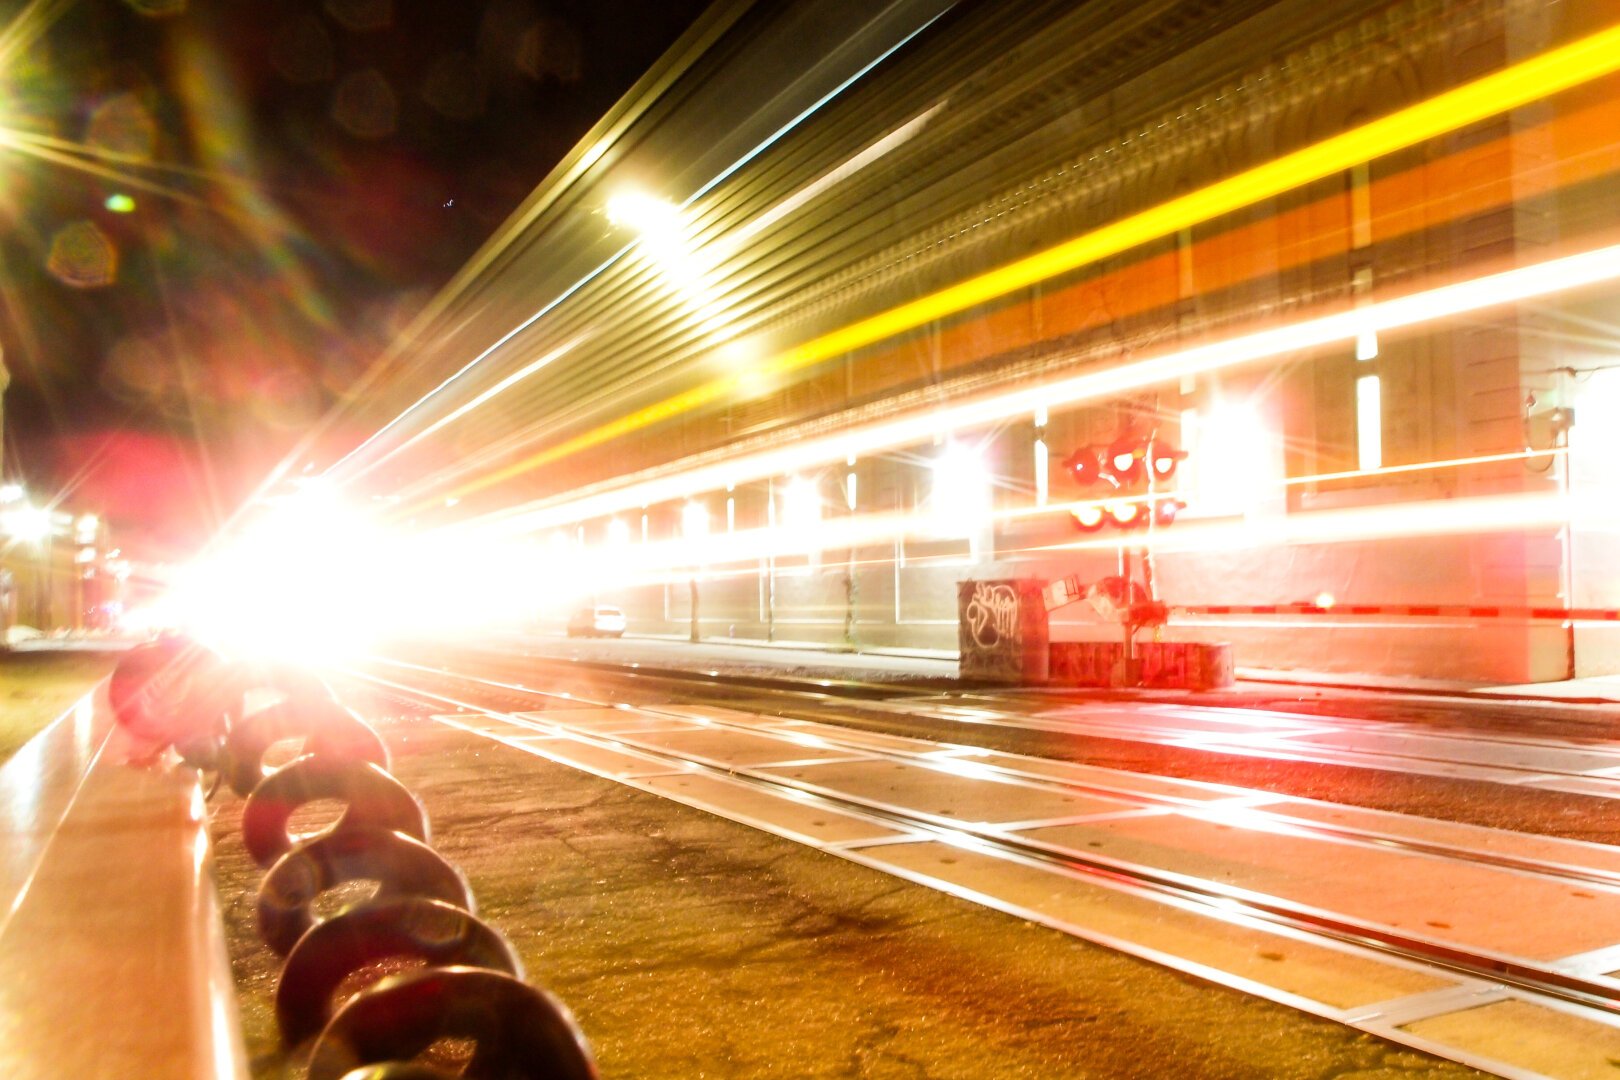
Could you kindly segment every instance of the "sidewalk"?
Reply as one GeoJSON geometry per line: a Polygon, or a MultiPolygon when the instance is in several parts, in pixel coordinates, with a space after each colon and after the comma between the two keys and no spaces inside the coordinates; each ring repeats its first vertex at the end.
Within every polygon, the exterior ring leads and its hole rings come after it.
{"type": "MultiPolygon", "coordinates": [[[[955,651],[888,648],[850,648],[806,641],[763,642],[756,639],[706,638],[696,644],[676,635],[640,635],[619,639],[564,639],[541,636],[530,638],[531,643],[558,647],[583,659],[610,662],[621,656],[628,662],[703,670],[722,668],[737,674],[807,677],[836,677],[874,681],[952,680],[957,676],[955,651]]],[[[1327,693],[1424,696],[1580,705],[1620,704],[1620,675],[1531,684],[1505,685],[1362,674],[1239,668],[1237,685],[1229,690],[1204,692],[1198,696],[1212,698],[1271,692],[1283,687],[1318,690],[1327,693]]],[[[1052,688],[1097,693],[1087,688],[1052,688]]],[[[1149,691],[1113,691],[1134,694],[1149,691]]]]}

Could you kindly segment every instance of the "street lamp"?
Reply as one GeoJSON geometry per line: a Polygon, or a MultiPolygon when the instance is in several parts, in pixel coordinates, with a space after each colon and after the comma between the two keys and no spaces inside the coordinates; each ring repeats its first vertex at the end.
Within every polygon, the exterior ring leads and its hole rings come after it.
{"type": "Polygon", "coordinates": [[[652,263],[678,288],[692,288],[700,285],[702,276],[697,266],[683,215],[679,207],[668,201],[640,192],[628,191],[613,195],[608,201],[606,210],[610,223],[635,233],[637,245],[652,263]]]}
{"type": "Polygon", "coordinates": [[[942,537],[965,537],[969,540],[970,557],[977,561],[982,543],[982,532],[990,522],[992,510],[992,480],[980,448],[950,440],[930,465],[933,474],[929,516],[935,535],[942,537]]]}
{"type": "Polygon", "coordinates": [[[783,520],[788,539],[794,547],[801,547],[813,557],[816,546],[815,535],[821,523],[823,510],[821,494],[815,481],[796,476],[789,480],[783,495],[783,520]]]}
{"type": "Polygon", "coordinates": [[[50,622],[46,609],[49,595],[50,541],[53,529],[53,519],[50,509],[31,506],[25,502],[0,514],[0,532],[31,549],[35,556],[33,579],[33,605],[35,621],[43,625],[50,622]]]}
{"type": "Polygon", "coordinates": [[[52,517],[49,509],[33,507],[25,504],[0,516],[0,530],[14,539],[24,543],[34,544],[49,537],[52,529],[52,517]]]}

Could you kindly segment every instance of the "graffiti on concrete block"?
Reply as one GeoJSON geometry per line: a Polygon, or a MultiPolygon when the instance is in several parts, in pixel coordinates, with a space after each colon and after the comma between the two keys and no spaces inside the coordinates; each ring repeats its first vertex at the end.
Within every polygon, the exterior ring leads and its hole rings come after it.
{"type": "Polygon", "coordinates": [[[975,645],[982,650],[1016,649],[1019,641],[1019,619],[1018,596],[1012,586],[1004,583],[973,582],[974,589],[964,615],[975,645]]]}
{"type": "Polygon", "coordinates": [[[1044,682],[1047,674],[1047,628],[1043,581],[1013,579],[996,581],[966,581],[959,583],[958,597],[960,670],[965,677],[1014,682],[1044,682]]]}

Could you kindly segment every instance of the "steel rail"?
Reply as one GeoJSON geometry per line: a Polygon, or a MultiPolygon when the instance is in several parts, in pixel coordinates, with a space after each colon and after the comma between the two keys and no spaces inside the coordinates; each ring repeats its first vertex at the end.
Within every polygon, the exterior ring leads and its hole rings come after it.
{"type": "MultiPolygon", "coordinates": [[[[1060,735],[1076,733],[1076,724],[1010,712],[985,697],[986,704],[974,704],[971,719],[944,711],[919,712],[908,709],[893,699],[938,697],[938,687],[921,688],[847,680],[801,679],[779,676],[740,676],[637,664],[629,666],[607,662],[528,655],[521,658],[527,663],[584,669],[631,679],[646,679],[717,687],[742,685],[795,697],[806,697],[842,703],[854,698],[863,701],[855,707],[875,713],[874,722],[901,717],[949,722],[956,725],[993,727],[1060,735]]],[[[1585,780],[1594,779],[1587,773],[1509,764],[1477,766],[1519,776],[1551,776],[1585,780]]],[[[1465,765],[1475,764],[1433,755],[1359,750],[1358,757],[1465,765]]],[[[1532,749],[1568,749],[1570,744],[1516,737],[1485,736],[1490,742],[1532,749]]],[[[1275,757],[1348,767],[1368,767],[1347,755],[1336,760],[1328,750],[1316,755],[1283,754],[1275,757]]],[[[1320,724],[1354,719],[1329,715],[1288,713],[1302,721],[1320,724]]],[[[1121,731],[1116,738],[1128,741],[1160,742],[1121,731]]],[[[1222,746],[1209,751],[1240,754],[1242,748],[1222,746]]],[[[1620,769],[1620,751],[1616,752],[1616,767],[1620,769]]],[[[1224,706],[1205,706],[1195,708],[1220,709],[1224,706]]],[[[1581,747],[1588,752],[1598,752],[1591,747],[1581,747]]],[[[1615,781],[1620,798],[1620,778],[1615,781]]],[[[1164,739],[1170,746],[1182,744],[1164,739]]],[[[1387,723],[1382,730],[1394,730],[1387,723]]]]}
{"type": "MultiPolygon", "coordinates": [[[[1387,850],[1395,850],[1561,880],[1620,889],[1620,872],[1520,857],[1450,844],[1410,839],[1370,830],[1302,819],[1252,808],[1248,813],[1268,818],[1277,826],[1275,831],[1308,838],[1318,837],[1387,850]]],[[[1061,793],[1081,793],[1116,799],[1126,798],[1147,806],[1184,810],[1200,805],[1196,801],[1097,783],[1063,781],[1005,766],[975,763],[984,772],[1031,788],[1061,793]]],[[[469,682],[519,698],[523,696],[557,697],[547,691],[516,687],[459,673],[441,672],[442,676],[469,682]]],[[[857,742],[841,742],[835,737],[819,736],[824,743],[838,748],[899,761],[915,761],[917,757],[900,752],[888,753],[857,742]]],[[[721,718],[710,718],[707,726],[759,733],[754,727],[721,718]]],[[[621,673],[629,677],[680,682],[680,678],[664,673],[621,673]]],[[[772,688],[777,693],[819,697],[831,696],[822,691],[772,688]]],[[[1057,733],[1072,732],[1072,728],[1055,725],[1041,729],[1057,733]]],[[[1017,718],[1003,718],[1002,723],[1015,729],[1022,726],[1017,718]]],[[[656,706],[637,706],[641,711],[661,713],[656,706]]],[[[586,700],[572,695],[565,700],[576,705],[586,700]]],[[[591,702],[604,708],[615,707],[612,702],[591,702]]],[[[768,680],[757,680],[751,685],[768,686],[768,680]]],[[[1548,770],[1521,770],[1542,773],[1548,770]]],[[[929,719],[949,719],[930,715],[929,719]]]]}
{"type": "MultiPolygon", "coordinates": [[[[1032,865],[1044,865],[1182,902],[1223,920],[1242,917],[1466,977],[1497,982],[1516,991],[1620,1015],[1620,981],[1574,975],[1518,957],[1486,951],[1466,949],[1356,921],[1339,914],[1207,880],[1101,856],[1085,855],[1031,840],[1007,836],[1000,831],[904,811],[855,796],[830,793],[742,766],[727,766],[599,733],[581,733],[562,724],[497,713],[502,720],[533,731],[555,731],[602,749],[626,751],[746,785],[887,825],[903,832],[919,833],[958,842],[965,836],[977,847],[1032,865]]],[[[487,708],[418,686],[351,671],[352,677],[454,707],[488,713],[487,708]]],[[[553,697],[542,692],[450,672],[419,669],[420,673],[474,683],[479,689],[553,697]]],[[[890,756],[862,746],[863,755],[890,756]]],[[[572,696],[573,704],[599,704],[572,696]]],[[[847,857],[835,848],[827,852],[847,857]]]]}

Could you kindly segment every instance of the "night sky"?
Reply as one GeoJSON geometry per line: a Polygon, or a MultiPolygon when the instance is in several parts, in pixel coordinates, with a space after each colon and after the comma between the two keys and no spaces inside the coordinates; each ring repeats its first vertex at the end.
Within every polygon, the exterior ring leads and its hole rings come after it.
{"type": "Polygon", "coordinates": [[[5,478],[24,480],[37,501],[66,491],[64,507],[102,512],[136,558],[177,558],[200,542],[304,432],[347,392],[395,331],[448,279],[588,129],[704,9],[704,0],[80,0],[48,3],[54,21],[13,25],[0,44],[4,181],[0,186],[0,342],[13,381],[5,397],[5,478]]]}

